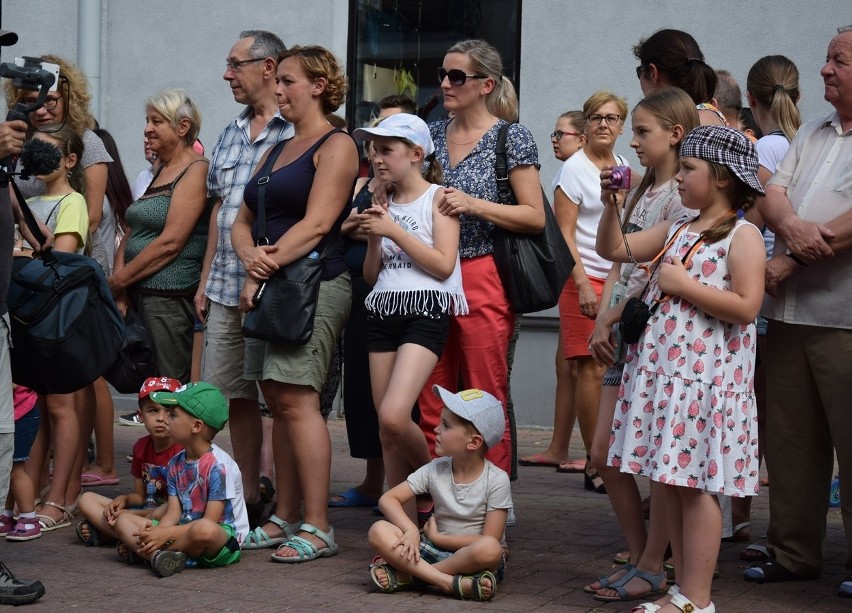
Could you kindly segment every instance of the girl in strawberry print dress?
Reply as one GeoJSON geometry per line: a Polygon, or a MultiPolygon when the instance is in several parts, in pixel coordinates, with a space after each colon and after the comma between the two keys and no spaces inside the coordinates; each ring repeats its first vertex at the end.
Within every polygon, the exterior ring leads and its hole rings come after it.
{"type": "Polygon", "coordinates": [[[612,426],[608,463],[624,472],[646,476],[663,485],[677,584],[662,600],[641,605],[635,610],[662,611],[715,612],[710,593],[722,527],[720,507],[714,493],[745,497],[758,494],[757,427],[752,378],[755,358],[755,321],[764,293],[764,245],[758,229],[740,217],[764,191],[756,176],[758,164],[753,144],[738,131],[722,126],[701,126],[689,133],[681,146],[681,168],[675,177],[683,206],[700,212],[696,218],[661,223],[649,229],[622,237],[615,208],[609,205],[603,215],[597,241],[599,254],[614,261],[629,261],[626,244],[637,261],[652,261],[662,248],[664,252],[644,298],[653,310],[639,342],[630,346],[612,426]]]}

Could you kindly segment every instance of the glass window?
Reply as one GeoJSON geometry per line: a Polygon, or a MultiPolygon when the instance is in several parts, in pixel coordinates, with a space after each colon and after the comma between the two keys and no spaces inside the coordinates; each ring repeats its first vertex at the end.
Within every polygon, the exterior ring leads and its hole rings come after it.
{"type": "Polygon", "coordinates": [[[347,119],[352,128],[363,126],[378,113],[378,102],[387,95],[408,94],[416,100],[420,115],[428,122],[445,116],[437,73],[447,49],[460,40],[475,38],[484,39],[496,47],[502,57],[505,75],[512,79],[519,92],[519,64],[521,0],[352,0],[350,5],[349,74],[351,88],[348,96],[347,119]]]}

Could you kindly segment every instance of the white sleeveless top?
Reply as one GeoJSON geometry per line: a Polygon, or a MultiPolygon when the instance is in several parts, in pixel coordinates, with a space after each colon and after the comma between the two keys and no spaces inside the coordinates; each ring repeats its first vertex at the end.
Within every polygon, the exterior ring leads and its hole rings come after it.
{"type": "MultiPolygon", "coordinates": [[[[423,312],[448,312],[454,315],[463,315],[469,312],[462,285],[461,269],[458,254],[453,272],[446,280],[440,280],[422,269],[393,241],[384,237],[381,244],[382,264],[375,286],[365,300],[367,310],[380,315],[404,315],[423,312]]],[[[432,220],[434,193],[443,186],[433,184],[418,199],[406,204],[396,204],[390,196],[388,204],[388,213],[394,221],[410,234],[429,247],[434,247],[432,220]]]]}

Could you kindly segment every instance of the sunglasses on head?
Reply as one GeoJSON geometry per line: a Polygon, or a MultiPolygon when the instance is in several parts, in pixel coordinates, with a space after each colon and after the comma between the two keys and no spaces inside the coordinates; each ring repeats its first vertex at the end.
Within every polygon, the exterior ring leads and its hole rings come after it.
{"type": "Polygon", "coordinates": [[[489,78],[484,75],[465,74],[463,70],[457,69],[446,70],[442,67],[438,68],[439,83],[442,83],[445,78],[449,78],[449,83],[454,86],[460,86],[464,84],[468,78],[482,79],[489,78]]]}

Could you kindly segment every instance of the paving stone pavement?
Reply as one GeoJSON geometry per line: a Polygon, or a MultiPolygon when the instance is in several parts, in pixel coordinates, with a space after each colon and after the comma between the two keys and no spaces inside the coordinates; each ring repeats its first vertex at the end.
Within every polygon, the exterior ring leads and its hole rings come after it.
{"type": "MultiPolygon", "coordinates": [[[[629,611],[629,604],[599,603],[582,591],[583,585],[613,568],[612,556],[625,547],[606,496],[584,491],[581,474],[560,474],[548,468],[520,467],[520,479],[512,484],[518,524],[506,530],[510,551],[506,578],[491,603],[460,602],[438,593],[410,592],[388,595],[376,592],[366,570],[371,556],[366,539],[367,529],[376,518],[369,508],[329,510],[341,552],[334,557],[296,565],[272,564],[268,550],[244,552],[242,562],[224,569],[192,569],[162,580],[143,567],[129,567],[119,563],[113,548],[87,548],[79,543],[72,528],[57,530],[29,543],[0,543],[0,557],[19,577],[42,579],[48,593],[27,611],[150,611],[154,610],[231,611],[436,611],[457,610],[590,612],[629,611]]],[[[744,545],[723,543],[719,560],[720,578],[714,582],[713,597],[718,611],[727,613],[852,611],[852,602],[837,598],[836,589],[844,575],[845,546],[839,509],[829,510],[825,576],[819,581],[766,585],[747,584],[740,577],[745,564],[737,559],[744,545]]],[[[361,480],[365,463],[349,457],[343,420],[332,419],[328,422],[333,445],[332,490],[341,492],[361,480]]],[[[144,429],[115,425],[116,454],[122,486],[93,488],[105,495],[117,495],[133,487],[125,456],[144,429]]],[[[546,448],[551,436],[548,430],[519,430],[520,455],[546,448]]],[[[756,536],[766,533],[769,488],[754,503],[751,533],[756,536]]],[[[229,434],[226,429],[215,441],[230,452],[229,434]]],[[[579,455],[579,433],[575,433],[573,455],[579,455]]]]}

